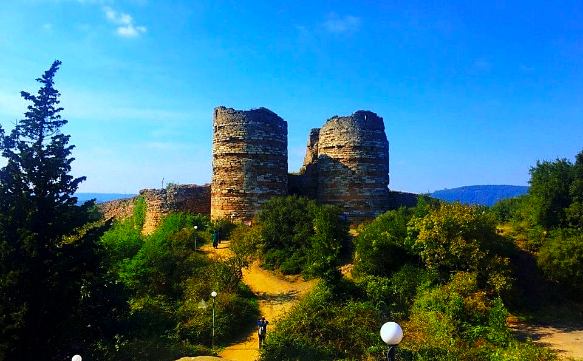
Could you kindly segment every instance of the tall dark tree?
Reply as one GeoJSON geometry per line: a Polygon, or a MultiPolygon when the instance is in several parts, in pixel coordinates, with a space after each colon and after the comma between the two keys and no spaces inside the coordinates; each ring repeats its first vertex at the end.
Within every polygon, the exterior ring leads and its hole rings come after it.
{"type": "Polygon", "coordinates": [[[90,220],[89,204],[79,207],[74,193],[85,177],[76,178],[71,175],[72,151],[74,146],[69,144],[70,137],[62,133],[61,128],[68,123],[59,113],[64,109],[59,106],[60,93],[54,87],[54,76],[62,62],[56,61],[37,81],[42,84],[37,94],[21,91],[21,96],[30,103],[23,119],[18,121],[9,134],[0,127],[0,150],[7,163],[0,171],[0,360],[55,359],[65,357],[64,350],[71,347],[62,340],[65,334],[79,334],[68,322],[77,313],[84,274],[97,267],[92,248],[81,241],[86,235],[93,234],[95,230],[86,229],[79,235],[77,230],[90,220]]]}

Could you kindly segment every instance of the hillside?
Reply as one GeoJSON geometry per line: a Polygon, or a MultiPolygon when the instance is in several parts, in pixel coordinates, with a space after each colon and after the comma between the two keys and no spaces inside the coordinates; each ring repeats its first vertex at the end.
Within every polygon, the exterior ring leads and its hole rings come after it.
{"type": "Polygon", "coordinates": [[[527,193],[529,188],[526,186],[504,185],[475,185],[473,186],[467,186],[456,188],[439,190],[430,194],[430,196],[444,201],[453,202],[458,201],[464,204],[474,204],[487,206],[491,206],[500,200],[519,196],[527,193]]]}

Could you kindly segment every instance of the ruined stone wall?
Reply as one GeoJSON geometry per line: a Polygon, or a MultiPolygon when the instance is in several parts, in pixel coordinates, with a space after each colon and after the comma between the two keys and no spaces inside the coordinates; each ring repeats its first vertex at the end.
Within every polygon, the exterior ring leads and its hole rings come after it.
{"type": "Polygon", "coordinates": [[[130,198],[126,199],[122,199],[109,201],[102,203],[96,204],[103,217],[108,220],[111,219],[124,219],[130,217],[133,213],[134,206],[134,202],[135,198],[130,198]]]}
{"type": "Polygon", "coordinates": [[[146,205],[146,211],[143,229],[143,234],[149,234],[153,232],[160,223],[163,217],[172,212],[182,212],[194,214],[198,213],[210,215],[210,187],[208,184],[203,186],[193,185],[170,185],[165,189],[149,189],[141,190],[139,194],[145,199],[146,205]]]}
{"type": "MultiPolygon", "coordinates": [[[[304,164],[298,174],[288,175],[287,123],[275,113],[265,108],[243,111],[218,106],[214,111],[213,124],[213,172],[211,185],[199,186],[189,185],[171,186],[164,190],[144,190],[139,193],[146,199],[147,210],[143,233],[151,233],[166,214],[176,211],[210,214],[212,219],[225,218],[240,221],[249,221],[270,197],[294,194],[306,196],[324,203],[337,205],[342,208],[352,223],[377,216],[403,197],[389,197],[389,147],[382,118],[370,111],[358,111],[350,116],[332,117],[320,128],[312,129],[309,136],[304,164]]],[[[117,201],[103,208],[106,215],[113,215],[118,218],[132,214],[133,202],[117,201]]]]}
{"type": "Polygon", "coordinates": [[[213,171],[211,187],[211,219],[226,218],[243,221],[251,220],[262,204],[272,197],[286,195],[288,185],[287,162],[287,123],[275,113],[265,108],[246,111],[241,111],[223,107],[217,107],[214,112],[213,129],[213,171]]]}
{"type": "Polygon", "coordinates": [[[305,174],[309,170],[310,166],[314,164],[317,160],[318,156],[318,148],[320,133],[320,128],[311,129],[308,139],[307,149],[306,150],[306,154],[304,158],[303,165],[299,173],[305,174]]]}
{"type": "MultiPolygon", "coordinates": [[[[139,196],[144,198],[146,206],[146,211],[144,225],[141,233],[148,234],[153,232],[160,223],[163,217],[172,212],[182,212],[194,214],[198,213],[208,215],[210,215],[210,184],[201,186],[195,185],[171,185],[164,189],[144,189],[139,192],[139,196]]],[[[101,211],[105,218],[123,219],[132,215],[136,198],[112,201],[99,205],[101,211]]]]}
{"type": "Polygon", "coordinates": [[[365,111],[357,111],[353,115],[340,117],[336,116],[328,120],[322,128],[311,132],[304,164],[301,171],[303,179],[293,181],[297,184],[308,184],[316,183],[316,199],[322,203],[337,205],[343,209],[351,221],[358,221],[368,218],[372,218],[387,210],[389,206],[389,146],[385,132],[383,119],[373,112],[365,111]]]}

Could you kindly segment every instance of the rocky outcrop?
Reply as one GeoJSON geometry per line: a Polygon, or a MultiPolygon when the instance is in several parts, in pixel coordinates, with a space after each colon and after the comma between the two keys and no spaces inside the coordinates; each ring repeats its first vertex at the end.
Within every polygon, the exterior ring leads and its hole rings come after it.
{"type": "Polygon", "coordinates": [[[251,220],[263,203],[272,197],[286,195],[288,186],[287,161],[287,123],[275,113],[265,108],[246,111],[235,110],[230,108],[219,107],[214,110],[213,130],[213,171],[211,187],[211,219],[225,218],[242,221],[251,220]]]}

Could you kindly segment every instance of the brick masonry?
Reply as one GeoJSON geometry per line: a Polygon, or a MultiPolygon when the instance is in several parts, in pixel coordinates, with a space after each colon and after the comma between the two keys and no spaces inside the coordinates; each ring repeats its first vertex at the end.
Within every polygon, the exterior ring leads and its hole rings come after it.
{"type": "MultiPolygon", "coordinates": [[[[287,123],[275,113],[265,108],[243,111],[221,106],[215,108],[213,117],[212,180],[211,185],[173,185],[165,189],[148,189],[139,191],[146,201],[147,208],[144,233],[152,232],[165,214],[175,211],[208,214],[214,219],[226,218],[238,221],[250,221],[263,204],[272,197],[295,194],[315,199],[322,203],[340,206],[351,222],[357,222],[374,217],[402,202],[411,203],[416,199],[413,195],[395,194],[389,191],[389,143],[386,136],[383,118],[372,112],[360,110],[349,116],[333,116],[322,127],[310,130],[303,166],[297,174],[288,174],[287,123]]],[[[106,217],[124,218],[132,213],[133,201],[124,200],[105,203],[101,208],[106,217]]]]}
{"type": "Polygon", "coordinates": [[[212,150],[213,168],[211,187],[211,219],[224,218],[241,221],[251,220],[263,203],[272,197],[286,195],[288,188],[287,135],[287,122],[273,112],[265,108],[261,108],[247,111],[242,111],[224,107],[217,107],[214,112],[213,127],[213,146],[212,150]]]}
{"type": "MultiPolygon", "coordinates": [[[[356,222],[369,218],[373,218],[387,210],[389,206],[389,144],[386,136],[383,119],[373,112],[367,111],[358,111],[349,116],[335,116],[329,119],[321,129],[312,130],[309,137],[304,164],[299,175],[306,177],[300,183],[306,185],[315,184],[315,198],[321,203],[337,205],[342,208],[349,220],[356,222]]],[[[308,190],[307,194],[298,193],[302,195],[313,195],[313,190],[308,186],[303,187],[308,190]]]]}
{"type": "MultiPolygon", "coordinates": [[[[197,213],[210,215],[210,185],[201,185],[170,185],[165,189],[145,189],[140,191],[138,197],[143,197],[146,205],[146,211],[144,225],[142,231],[145,235],[153,232],[164,216],[172,212],[183,212],[195,214],[197,213]]],[[[99,205],[101,211],[106,219],[112,218],[121,219],[131,216],[133,211],[136,197],[130,199],[111,201],[99,205]]]]}

